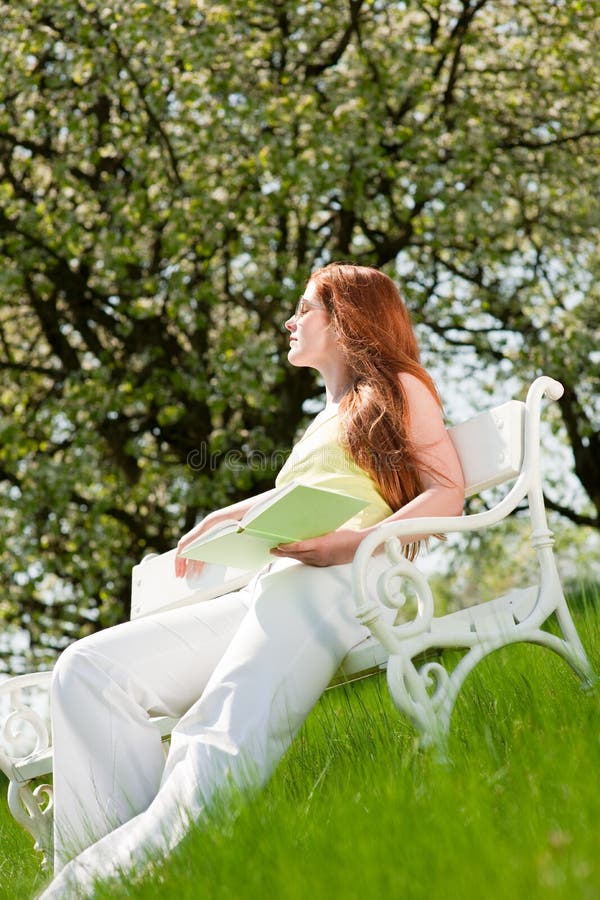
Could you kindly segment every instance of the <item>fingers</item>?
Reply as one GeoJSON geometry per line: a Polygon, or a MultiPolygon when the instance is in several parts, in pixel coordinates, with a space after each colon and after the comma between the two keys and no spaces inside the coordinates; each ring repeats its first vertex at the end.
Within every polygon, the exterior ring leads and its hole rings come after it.
{"type": "Polygon", "coordinates": [[[360,539],[358,532],[338,530],[316,538],[301,541],[279,544],[271,552],[274,556],[292,558],[307,565],[316,567],[334,565],[351,562],[360,539]]]}
{"type": "Polygon", "coordinates": [[[192,578],[200,575],[204,567],[205,563],[200,560],[189,559],[180,555],[179,556],[179,551],[175,558],[175,575],[178,579],[186,576],[192,578]]]}
{"type": "Polygon", "coordinates": [[[294,542],[282,543],[273,548],[272,552],[276,551],[284,554],[300,553],[309,551],[313,549],[315,544],[314,538],[313,540],[298,541],[294,542]]]}
{"type": "Polygon", "coordinates": [[[190,573],[190,568],[189,564],[193,562],[180,554],[191,541],[190,534],[181,537],[177,545],[177,551],[175,559],[175,574],[177,578],[181,578],[190,573]]]}
{"type": "Polygon", "coordinates": [[[197,527],[181,537],[177,545],[177,551],[175,559],[175,574],[177,578],[181,578],[185,576],[192,577],[198,576],[203,569],[205,564],[203,561],[190,559],[181,555],[183,550],[192,543],[198,536],[202,532],[202,528],[197,527]]]}
{"type": "Polygon", "coordinates": [[[187,565],[187,559],[177,554],[175,557],[175,575],[177,578],[181,578],[185,576],[187,565]]]}
{"type": "Polygon", "coordinates": [[[320,555],[319,550],[314,548],[313,541],[300,541],[298,542],[292,542],[278,545],[271,550],[271,554],[279,558],[291,558],[309,565],[320,565],[320,555]]]}
{"type": "Polygon", "coordinates": [[[192,578],[200,575],[204,568],[205,564],[202,560],[197,560],[187,559],[187,575],[192,578]]]}

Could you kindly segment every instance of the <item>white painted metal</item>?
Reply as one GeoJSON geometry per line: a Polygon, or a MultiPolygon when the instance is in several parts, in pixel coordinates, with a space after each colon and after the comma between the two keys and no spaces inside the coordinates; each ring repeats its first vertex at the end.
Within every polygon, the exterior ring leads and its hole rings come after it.
{"type": "Polygon", "coordinates": [[[51,737],[48,719],[39,708],[38,700],[41,692],[47,693],[51,676],[50,671],[16,676],[0,684],[0,710],[5,702],[8,706],[8,713],[0,724],[0,767],[9,780],[8,805],[14,817],[34,837],[35,847],[47,856],[52,846],[52,830],[53,802],[51,785],[44,783],[36,784],[36,780],[51,773],[51,737]]]}

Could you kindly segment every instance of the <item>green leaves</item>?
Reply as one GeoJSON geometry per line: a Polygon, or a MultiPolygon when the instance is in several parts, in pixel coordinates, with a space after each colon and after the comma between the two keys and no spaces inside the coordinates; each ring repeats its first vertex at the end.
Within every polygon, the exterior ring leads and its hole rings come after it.
{"type": "Polygon", "coordinates": [[[4,622],[31,629],[40,659],[82,629],[99,627],[127,615],[130,566],[149,550],[166,550],[205,510],[269,486],[303,419],[302,403],[321,392],[312,375],[286,366],[287,341],[282,327],[312,268],[333,257],[383,265],[399,277],[429,357],[463,359],[522,384],[543,369],[566,382],[565,418],[578,476],[589,498],[568,508],[598,525],[597,300],[598,73],[592,62],[598,27],[597,4],[423,3],[354,2],[349,4],[228,2],[105,3],[25,0],[4,7],[0,49],[4,62],[0,99],[0,437],[0,475],[9,493],[0,542],[4,622]]]}

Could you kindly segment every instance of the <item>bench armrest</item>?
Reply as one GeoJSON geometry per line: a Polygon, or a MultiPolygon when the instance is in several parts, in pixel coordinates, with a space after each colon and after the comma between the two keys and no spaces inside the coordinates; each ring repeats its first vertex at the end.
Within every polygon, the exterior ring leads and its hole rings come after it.
{"type": "Polygon", "coordinates": [[[534,548],[551,545],[552,537],[547,525],[544,504],[539,460],[541,403],[544,394],[553,400],[559,399],[563,392],[562,384],[544,375],[534,381],[528,391],[525,407],[522,462],[516,480],[504,498],[491,508],[480,513],[462,516],[413,518],[395,522],[382,523],[363,539],[356,552],[353,564],[353,586],[358,617],[392,654],[405,639],[421,634],[429,628],[434,614],[433,600],[427,579],[402,553],[402,538],[416,535],[443,534],[480,530],[496,524],[508,516],[526,496],[528,500],[534,548]],[[404,602],[398,588],[398,580],[406,577],[413,583],[417,596],[417,614],[413,620],[404,624],[391,626],[382,619],[382,605],[398,609],[404,602]],[[382,544],[390,562],[388,569],[379,579],[377,589],[381,602],[373,597],[368,578],[369,560],[382,544]]]}

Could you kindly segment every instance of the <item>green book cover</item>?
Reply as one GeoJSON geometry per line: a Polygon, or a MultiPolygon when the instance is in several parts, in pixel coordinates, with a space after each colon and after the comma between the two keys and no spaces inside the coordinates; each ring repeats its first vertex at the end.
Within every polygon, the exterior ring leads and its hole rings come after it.
{"type": "Polygon", "coordinates": [[[319,536],[337,529],[367,505],[368,501],[344,493],[302,484],[292,483],[278,491],[272,496],[249,511],[240,522],[232,521],[221,523],[203,534],[183,552],[184,556],[193,559],[251,569],[260,567],[271,559],[270,549],[280,544],[319,536]]]}

